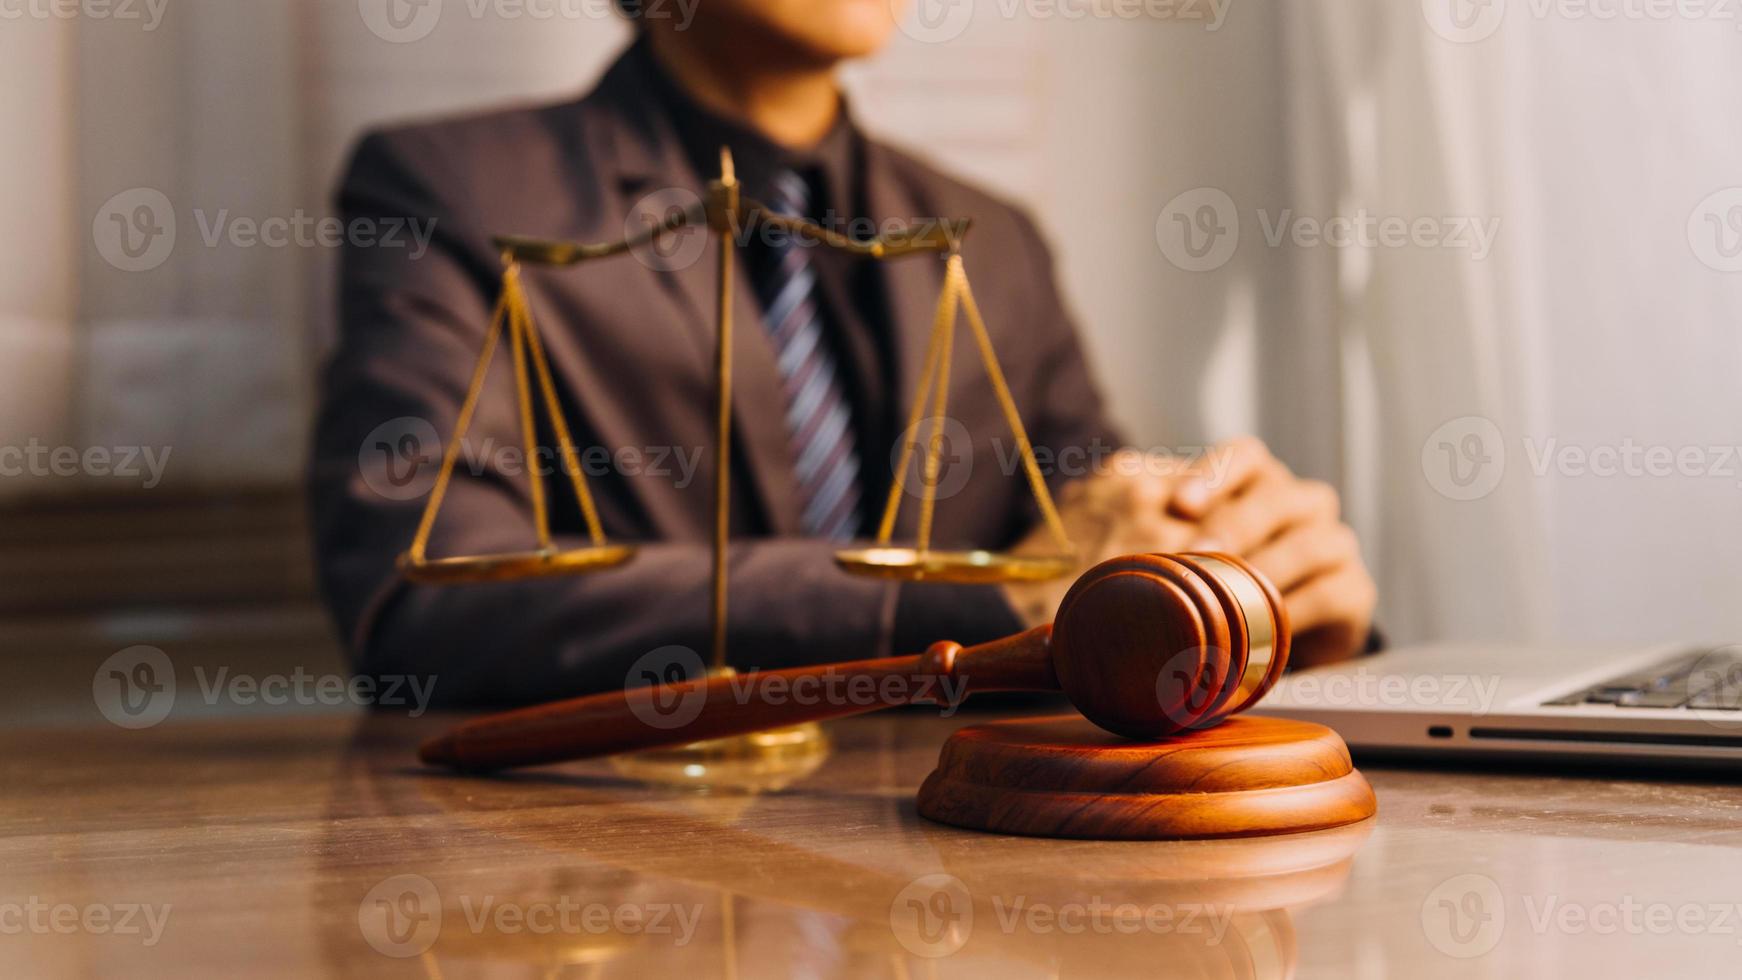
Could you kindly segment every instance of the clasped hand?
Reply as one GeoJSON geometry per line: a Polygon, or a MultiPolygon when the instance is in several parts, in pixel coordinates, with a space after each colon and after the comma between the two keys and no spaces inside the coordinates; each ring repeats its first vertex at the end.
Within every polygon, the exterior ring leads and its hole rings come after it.
{"type": "MultiPolygon", "coordinates": [[[[1059,499],[1059,513],[1082,561],[1079,573],[1105,560],[1127,554],[1214,551],[1239,555],[1271,579],[1282,594],[1294,632],[1292,663],[1302,666],[1345,659],[1360,652],[1370,632],[1378,591],[1363,561],[1355,531],[1342,521],[1339,494],[1326,483],[1298,478],[1254,437],[1225,442],[1194,460],[1122,451],[1104,471],[1066,485],[1059,499]]],[[[1051,582],[1006,585],[1009,601],[1030,626],[1051,620],[1075,576],[1051,582]]],[[[1057,548],[1043,525],[1017,546],[1017,553],[1044,553],[1057,548]]]]}

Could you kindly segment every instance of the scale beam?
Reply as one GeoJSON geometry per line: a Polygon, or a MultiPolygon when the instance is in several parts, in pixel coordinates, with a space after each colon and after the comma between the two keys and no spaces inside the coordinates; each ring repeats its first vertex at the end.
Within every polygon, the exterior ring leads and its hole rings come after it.
{"type": "Polygon", "coordinates": [[[727,552],[729,541],[734,259],[736,250],[760,231],[778,231],[804,243],[881,262],[931,254],[945,260],[945,275],[917,396],[910,413],[908,433],[874,544],[840,551],[836,562],[848,572],[887,579],[972,583],[1035,581],[1061,577],[1076,569],[1076,557],[1042,475],[968,283],[961,252],[972,223],[969,219],[932,219],[889,234],[865,238],[846,235],[805,218],[780,214],[742,191],[730,153],[722,149],[719,178],[709,183],[704,199],[620,240],[590,243],[501,234],[493,238],[505,265],[502,297],[439,478],[412,547],[400,561],[403,574],[416,581],[447,583],[491,581],[598,571],[629,561],[635,550],[606,542],[585,483],[575,466],[571,440],[519,278],[521,264],[566,268],[632,253],[684,228],[702,228],[719,239],[714,400],[716,439],[710,618],[714,669],[727,667],[727,552]],[[560,553],[552,545],[542,484],[531,489],[538,549],[524,554],[431,559],[424,552],[459,446],[472,417],[491,356],[506,332],[514,361],[523,437],[531,441],[534,382],[561,447],[591,538],[589,548],[560,553]],[[958,311],[965,311],[974,345],[1018,445],[1029,486],[1057,546],[1055,554],[1017,556],[981,550],[933,550],[931,543],[937,508],[937,482],[958,311]],[[911,546],[893,543],[908,468],[918,456],[923,476],[917,542],[911,546]],[[932,424],[922,449],[919,433],[929,408],[932,424]]]}

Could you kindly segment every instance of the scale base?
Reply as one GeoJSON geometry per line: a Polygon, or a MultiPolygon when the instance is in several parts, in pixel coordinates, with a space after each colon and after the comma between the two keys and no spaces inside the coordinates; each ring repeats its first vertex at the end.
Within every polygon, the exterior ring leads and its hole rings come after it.
{"type": "Polygon", "coordinates": [[[800,725],[610,757],[611,766],[622,775],[652,784],[686,787],[708,791],[757,793],[779,790],[815,772],[828,757],[832,746],[822,728],[813,722],[800,725]]]}
{"type": "Polygon", "coordinates": [[[996,722],[960,729],[945,743],[937,769],[925,780],[918,797],[919,814],[937,822],[970,829],[1029,836],[1111,840],[1163,840],[1270,836],[1325,829],[1360,822],[1376,813],[1375,795],[1362,775],[1352,766],[1345,742],[1331,729],[1309,723],[1264,717],[1236,717],[1212,728],[1149,743],[1127,741],[1098,729],[1079,715],[996,722]]]}

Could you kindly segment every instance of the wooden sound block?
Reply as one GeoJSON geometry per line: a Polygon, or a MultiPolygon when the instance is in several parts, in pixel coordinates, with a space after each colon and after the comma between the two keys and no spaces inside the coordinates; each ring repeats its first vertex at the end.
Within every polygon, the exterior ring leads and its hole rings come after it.
{"type": "Polygon", "coordinates": [[[1157,840],[1267,836],[1324,829],[1358,822],[1376,813],[1376,798],[1363,776],[1352,767],[1347,747],[1335,731],[1310,723],[1263,717],[1236,717],[1214,727],[1152,742],[1132,742],[1104,732],[1079,715],[994,722],[960,729],[945,743],[937,768],[922,785],[918,799],[919,814],[938,822],[970,829],[1031,836],[1117,840],[1157,840]]]}

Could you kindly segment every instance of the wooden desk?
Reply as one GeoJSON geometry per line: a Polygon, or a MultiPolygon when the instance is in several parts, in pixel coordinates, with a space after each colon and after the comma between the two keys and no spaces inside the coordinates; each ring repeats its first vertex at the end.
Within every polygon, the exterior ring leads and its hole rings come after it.
{"type": "Polygon", "coordinates": [[[1367,768],[1380,797],[1380,817],[1351,831],[1265,842],[1109,844],[989,837],[932,825],[914,816],[912,795],[954,722],[911,715],[862,719],[833,726],[834,755],[812,775],[777,793],[698,795],[624,781],[608,763],[569,766],[493,781],[426,774],[411,766],[413,743],[443,721],[329,716],[169,723],[141,732],[89,728],[0,734],[0,976],[739,977],[1109,976],[1129,974],[1217,977],[1654,976],[1733,975],[1742,957],[1742,786],[1367,768]]]}

